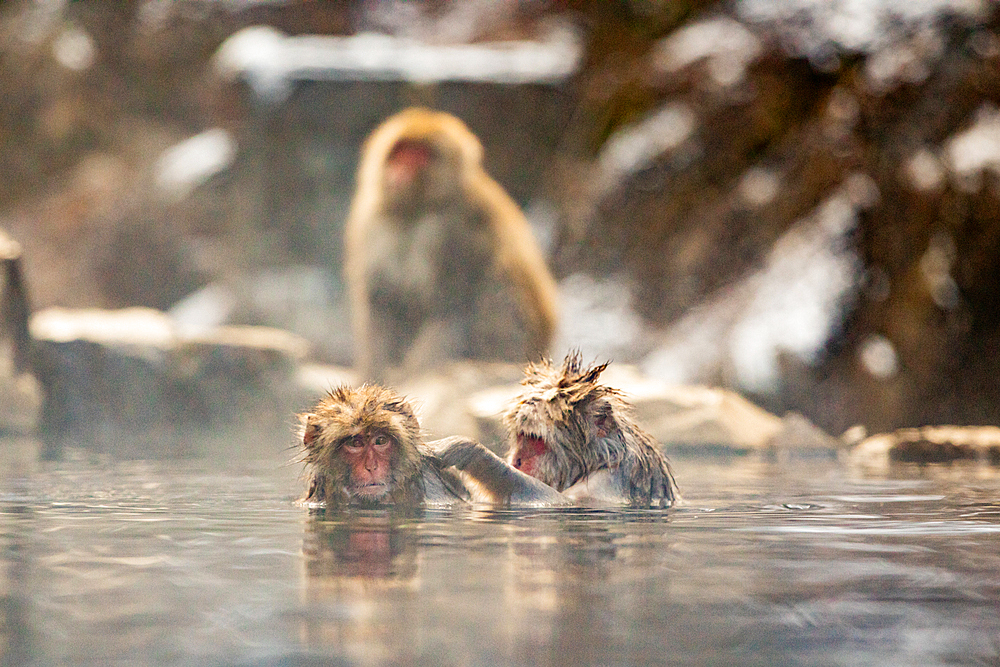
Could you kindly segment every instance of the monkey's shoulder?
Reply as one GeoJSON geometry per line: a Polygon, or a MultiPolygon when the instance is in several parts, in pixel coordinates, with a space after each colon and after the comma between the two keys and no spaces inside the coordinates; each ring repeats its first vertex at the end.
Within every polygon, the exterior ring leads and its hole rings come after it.
{"type": "Polygon", "coordinates": [[[633,504],[667,508],[679,499],[678,489],[669,461],[648,435],[646,440],[631,456],[627,457],[621,474],[622,484],[627,485],[627,493],[633,504]]]}
{"type": "Polygon", "coordinates": [[[305,495],[298,501],[301,504],[310,506],[327,503],[328,490],[332,487],[327,476],[314,470],[310,475],[305,495]]]}
{"type": "Polygon", "coordinates": [[[563,494],[578,504],[612,505],[642,507],[670,507],[678,498],[677,487],[669,463],[660,451],[651,446],[643,445],[636,451],[631,449],[617,465],[602,467],[589,473],[564,490],[563,494]]]}

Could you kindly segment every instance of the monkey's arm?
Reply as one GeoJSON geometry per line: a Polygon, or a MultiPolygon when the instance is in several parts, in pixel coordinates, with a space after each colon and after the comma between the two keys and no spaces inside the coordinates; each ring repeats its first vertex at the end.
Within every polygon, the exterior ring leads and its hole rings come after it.
{"type": "Polygon", "coordinates": [[[446,466],[452,466],[464,472],[478,484],[497,502],[507,503],[511,505],[569,505],[570,501],[553,488],[514,468],[505,461],[479,443],[462,437],[450,437],[430,443],[438,459],[446,466]]]}

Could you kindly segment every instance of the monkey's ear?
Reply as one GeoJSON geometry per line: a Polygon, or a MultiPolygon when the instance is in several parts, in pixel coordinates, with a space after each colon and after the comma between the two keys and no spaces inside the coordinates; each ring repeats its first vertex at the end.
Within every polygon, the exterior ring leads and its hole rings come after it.
{"type": "Polygon", "coordinates": [[[315,415],[307,415],[304,420],[303,437],[303,444],[307,447],[311,447],[320,431],[319,425],[316,421],[315,415]]]}

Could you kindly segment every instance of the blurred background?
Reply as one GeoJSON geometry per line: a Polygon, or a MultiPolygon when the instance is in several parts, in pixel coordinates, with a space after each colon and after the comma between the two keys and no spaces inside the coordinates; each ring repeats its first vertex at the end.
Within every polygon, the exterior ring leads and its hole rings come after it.
{"type": "Polygon", "coordinates": [[[94,440],[125,423],[150,437],[132,438],[134,454],[187,420],[225,426],[249,413],[291,432],[288,403],[260,401],[256,389],[293,377],[306,361],[349,368],[354,358],[341,277],[341,233],[363,138],[386,116],[413,103],[436,107],[460,116],[484,142],[487,169],[525,209],[559,283],[562,317],[554,357],[578,346],[586,357],[631,364],[658,381],[731,387],[777,415],[794,409],[834,435],[858,423],[873,431],[934,423],[989,424],[1000,420],[1000,34],[1000,6],[988,0],[359,0],[286,2],[273,0],[7,0],[0,7],[0,229],[6,232],[0,376],[1,429],[26,431],[24,413],[38,409],[51,454],[67,439],[94,440]],[[213,337],[220,327],[242,326],[245,338],[268,330],[267,341],[213,337]],[[19,379],[27,368],[39,379],[35,390],[19,379]],[[28,334],[22,320],[25,302],[35,314],[28,334]],[[181,335],[184,349],[156,343],[181,335]]]}

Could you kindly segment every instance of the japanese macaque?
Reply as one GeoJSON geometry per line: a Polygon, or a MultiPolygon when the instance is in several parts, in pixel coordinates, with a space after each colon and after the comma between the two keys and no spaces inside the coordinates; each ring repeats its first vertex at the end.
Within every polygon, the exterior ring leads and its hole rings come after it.
{"type": "Polygon", "coordinates": [[[679,496],[669,463],[654,438],[636,424],[631,408],[618,391],[597,382],[607,363],[584,368],[579,353],[570,353],[558,369],[548,361],[527,366],[523,393],[503,418],[509,432],[510,448],[507,459],[517,469],[555,488],[572,500],[641,506],[669,507],[679,496]]]}
{"type": "Polygon", "coordinates": [[[521,473],[513,474],[501,460],[504,469],[497,471],[482,465],[473,466],[483,478],[467,487],[462,473],[448,468],[434,453],[440,449],[482,446],[456,436],[432,443],[423,443],[418,421],[411,406],[391,389],[375,385],[365,385],[355,389],[343,386],[332,391],[310,412],[302,415],[303,460],[311,475],[303,504],[332,506],[388,506],[451,505],[474,501],[483,501],[506,504],[559,504],[565,501],[553,489],[521,473]]]}
{"type": "Polygon", "coordinates": [[[383,380],[393,368],[411,374],[435,368],[442,360],[460,358],[523,362],[542,356],[549,346],[556,323],[556,287],[523,213],[502,187],[482,169],[482,145],[464,123],[450,114],[412,107],[389,118],[367,139],[358,171],[356,189],[345,230],[345,279],[349,289],[358,370],[365,379],[383,380]]]}
{"type": "MultiPolygon", "coordinates": [[[[654,439],[636,424],[629,406],[618,391],[597,382],[607,363],[584,368],[577,352],[566,357],[561,367],[544,362],[527,366],[522,394],[503,418],[509,432],[508,463],[512,472],[525,473],[559,491],[567,501],[583,504],[605,504],[641,507],[669,507],[678,499],[678,491],[669,464],[654,439]]],[[[453,448],[461,454],[441,453],[442,459],[478,479],[477,468],[494,467],[497,457],[480,445],[461,443],[453,448]]],[[[489,479],[500,479],[500,473],[491,469],[489,479]]]]}

